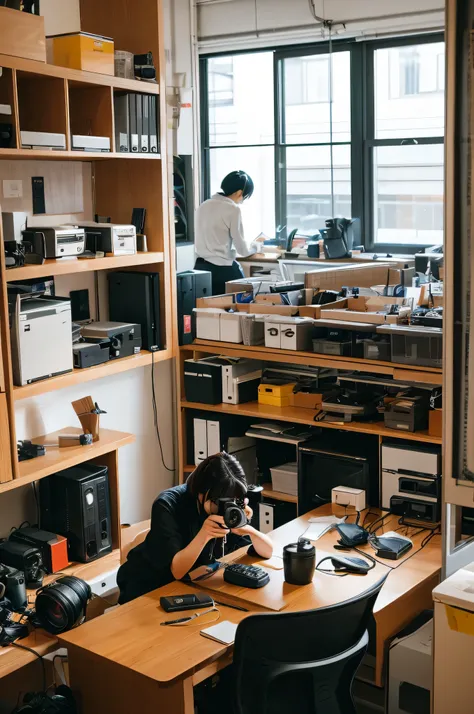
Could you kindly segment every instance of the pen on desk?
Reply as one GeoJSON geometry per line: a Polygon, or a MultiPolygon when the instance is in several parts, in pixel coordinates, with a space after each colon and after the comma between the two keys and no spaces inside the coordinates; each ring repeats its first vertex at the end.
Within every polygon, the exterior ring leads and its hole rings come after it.
{"type": "Polygon", "coordinates": [[[176,620],[164,621],[160,623],[162,626],[171,625],[187,622],[193,619],[193,617],[189,616],[187,617],[181,618],[176,620]]]}
{"type": "Polygon", "coordinates": [[[218,605],[223,606],[234,609],[240,611],[244,612],[248,612],[249,610],[245,608],[235,605],[225,603],[221,602],[215,601],[215,604],[218,605]]]}

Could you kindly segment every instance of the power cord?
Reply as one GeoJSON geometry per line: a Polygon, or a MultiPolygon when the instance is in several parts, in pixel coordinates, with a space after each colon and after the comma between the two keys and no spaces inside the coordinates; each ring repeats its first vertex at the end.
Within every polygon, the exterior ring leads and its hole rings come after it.
{"type": "Polygon", "coordinates": [[[27,646],[20,644],[16,642],[8,642],[1,646],[9,646],[21,649],[30,653],[40,660],[42,668],[42,676],[43,684],[42,691],[46,691],[47,689],[46,674],[46,670],[44,660],[42,656],[37,652],[33,649],[27,646]]]}
{"type": "Polygon", "coordinates": [[[155,385],[154,366],[155,368],[154,351],[152,351],[151,379],[152,385],[152,406],[153,410],[154,424],[158,441],[162,463],[165,469],[169,472],[174,473],[176,469],[169,468],[166,464],[164,458],[162,443],[159,429],[155,385]]]}

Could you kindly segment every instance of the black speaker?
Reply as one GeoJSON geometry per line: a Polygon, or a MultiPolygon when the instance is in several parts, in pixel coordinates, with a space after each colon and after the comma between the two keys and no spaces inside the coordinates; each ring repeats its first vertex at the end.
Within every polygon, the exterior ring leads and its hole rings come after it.
{"type": "Polygon", "coordinates": [[[111,552],[112,546],[110,503],[108,472],[107,467],[86,463],[52,475],[40,482],[40,519],[41,527],[66,537],[68,541],[68,554],[71,561],[88,562],[111,552]]]}
{"type": "Polygon", "coordinates": [[[196,300],[201,297],[205,297],[212,296],[212,280],[210,271],[189,270],[177,274],[177,304],[179,345],[191,344],[195,338],[195,323],[193,315],[193,308],[196,307],[196,300]]]}
{"type": "Polygon", "coordinates": [[[138,272],[115,272],[109,274],[109,317],[110,321],[126,322],[140,324],[142,329],[142,347],[147,350],[152,351],[161,349],[160,332],[160,310],[159,277],[158,273],[138,272]]]}

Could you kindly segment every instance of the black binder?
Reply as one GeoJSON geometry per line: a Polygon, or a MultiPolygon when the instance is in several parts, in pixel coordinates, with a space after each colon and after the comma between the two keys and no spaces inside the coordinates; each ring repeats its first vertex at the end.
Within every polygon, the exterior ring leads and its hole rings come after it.
{"type": "Polygon", "coordinates": [[[150,111],[149,104],[149,99],[148,95],[142,94],[141,99],[142,123],[140,144],[141,152],[149,152],[149,115],[150,111]]]}
{"type": "Polygon", "coordinates": [[[135,153],[138,152],[139,148],[138,122],[137,105],[137,99],[140,99],[139,95],[133,94],[129,94],[129,112],[130,134],[130,145],[131,151],[135,153]]]}
{"type": "Polygon", "coordinates": [[[150,152],[155,153],[159,153],[160,149],[159,142],[158,117],[158,97],[155,95],[149,95],[150,113],[150,117],[149,121],[150,125],[149,144],[149,148],[150,152]]]}

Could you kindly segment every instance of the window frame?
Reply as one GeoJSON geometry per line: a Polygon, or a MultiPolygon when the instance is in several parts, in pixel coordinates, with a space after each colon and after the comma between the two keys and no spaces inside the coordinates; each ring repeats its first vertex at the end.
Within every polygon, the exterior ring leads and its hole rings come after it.
{"type": "MultiPolygon", "coordinates": [[[[283,141],[285,114],[283,60],[294,57],[329,54],[329,41],[302,45],[221,52],[201,55],[199,65],[200,74],[201,164],[201,201],[210,197],[210,151],[225,148],[241,148],[274,147],[275,187],[275,228],[285,226],[278,236],[283,240],[287,237],[286,216],[287,200],[286,179],[287,173],[286,148],[297,146],[330,146],[332,142],[314,143],[287,143],[283,141]],[[209,136],[208,73],[208,60],[215,57],[262,53],[273,52],[274,143],[237,145],[233,144],[210,146],[209,136]]],[[[419,137],[384,139],[375,139],[375,76],[374,67],[375,53],[378,49],[444,42],[444,32],[433,33],[372,41],[336,40],[332,42],[332,52],[350,51],[351,69],[351,140],[342,142],[332,141],[333,146],[350,145],[351,163],[351,196],[352,216],[360,217],[363,240],[366,251],[398,253],[412,253],[425,248],[425,244],[399,244],[375,242],[374,157],[375,149],[379,146],[397,146],[409,142],[420,144],[444,144],[444,137],[419,137]]]]}

